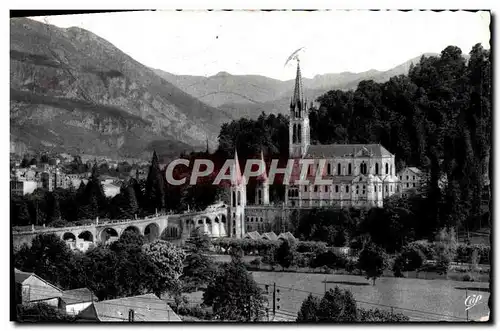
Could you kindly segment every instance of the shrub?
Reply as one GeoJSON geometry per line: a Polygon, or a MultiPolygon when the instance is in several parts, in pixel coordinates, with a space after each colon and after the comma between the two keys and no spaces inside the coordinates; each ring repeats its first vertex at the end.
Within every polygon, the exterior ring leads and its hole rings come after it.
{"type": "Polygon", "coordinates": [[[402,322],[409,321],[409,318],[403,314],[399,313],[392,313],[384,310],[374,309],[367,310],[363,309],[358,309],[358,321],[361,322],[402,322]]]}
{"type": "Polygon", "coordinates": [[[300,253],[318,253],[326,251],[327,247],[326,243],[318,241],[299,241],[301,242],[297,242],[296,247],[297,252],[300,253]]]}
{"type": "Polygon", "coordinates": [[[461,276],[461,280],[464,281],[468,281],[473,282],[477,281],[477,277],[473,274],[469,272],[461,276]]]}
{"type": "Polygon", "coordinates": [[[411,248],[409,249],[414,249],[418,250],[422,252],[426,259],[430,260],[434,259],[435,255],[435,245],[426,241],[414,241],[416,242],[409,243],[406,247],[411,248]]]}
{"type": "Polygon", "coordinates": [[[309,267],[310,267],[311,261],[311,260],[315,258],[315,254],[313,253],[297,253],[297,266],[302,268],[309,267]]]}
{"type": "Polygon", "coordinates": [[[425,256],[416,245],[408,245],[403,248],[401,253],[397,256],[394,262],[392,269],[395,277],[403,277],[402,271],[413,271],[421,268],[425,261],[425,256]]]}
{"type": "Polygon", "coordinates": [[[348,260],[345,265],[345,270],[349,273],[354,273],[356,271],[357,267],[357,262],[352,260],[348,260]]]}
{"type": "Polygon", "coordinates": [[[304,300],[298,313],[296,321],[299,322],[317,322],[319,319],[318,315],[320,300],[316,297],[309,293],[309,296],[304,300]]]}
{"type": "Polygon", "coordinates": [[[262,258],[260,257],[258,257],[254,259],[250,262],[250,266],[257,269],[260,269],[262,262],[262,258]]]}
{"type": "Polygon", "coordinates": [[[331,289],[326,292],[319,305],[318,314],[318,322],[354,322],[358,319],[356,302],[352,294],[349,290],[342,290],[336,286],[334,290],[331,289]]]}

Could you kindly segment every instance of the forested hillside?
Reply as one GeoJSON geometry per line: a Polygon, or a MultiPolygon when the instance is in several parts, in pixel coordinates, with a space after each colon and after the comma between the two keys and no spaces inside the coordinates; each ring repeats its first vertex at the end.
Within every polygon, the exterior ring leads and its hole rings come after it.
{"type": "MultiPolygon", "coordinates": [[[[491,104],[491,69],[490,52],[478,44],[472,48],[468,62],[458,47],[449,46],[438,56],[422,57],[419,63],[411,67],[408,75],[395,76],[386,82],[362,81],[354,91],[332,90],[318,98],[320,109],[312,109],[310,114],[312,143],[380,143],[396,156],[398,170],[405,166],[417,166],[429,174],[427,189],[423,198],[426,203],[422,222],[428,222],[430,228],[469,224],[473,226],[484,211],[486,197],[482,196],[489,193],[485,185],[489,184],[489,175],[492,125],[491,104]],[[443,179],[447,184],[441,189],[438,184],[443,179]]],[[[262,116],[256,121],[242,119],[223,126],[219,138],[219,148],[229,156],[237,145],[241,160],[254,155],[262,148],[274,155],[284,156],[288,149],[287,123],[278,116],[262,116]],[[276,120],[276,126],[265,125],[276,120]]]]}

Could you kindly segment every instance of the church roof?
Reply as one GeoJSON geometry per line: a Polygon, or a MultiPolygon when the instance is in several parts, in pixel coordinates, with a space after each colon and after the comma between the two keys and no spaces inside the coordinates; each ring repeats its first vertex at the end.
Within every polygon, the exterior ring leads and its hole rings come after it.
{"type": "Polygon", "coordinates": [[[309,145],[305,158],[321,158],[344,157],[361,157],[365,156],[378,157],[388,157],[393,156],[390,152],[385,149],[382,145],[378,144],[331,144],[327,145],[309,145]]]}

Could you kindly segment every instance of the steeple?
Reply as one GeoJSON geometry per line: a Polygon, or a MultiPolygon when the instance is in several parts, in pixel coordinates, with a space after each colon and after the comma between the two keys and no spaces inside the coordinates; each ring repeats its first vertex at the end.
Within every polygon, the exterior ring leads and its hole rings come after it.
{"type": "Polygon", "coordinates": [[[301,111],[302,109],[304,96],[303,95],[303,87],[301,73],[300,66],[300,62],[297,58],[297,70],[296,75],[294,92],[292,100],[292,108],[295,108],[297,104],[299,108],[301,111]]]}
{"type": "Polygon", "coordinates": [[[236,148],[235,147],[234,162],[234,171],[231,172],[235,178],[234,177],[233,185],[237,185],[244,184],[244,182],[240,167],[236,148]]]}
{"type": "Polygon", "coordinates": [[[264,169],[264,170],[263,174],[259,175],[257,178],[258,181],[261,182],[266,182],[267,184],[268,179],[267,175],[267,171],[265,161],[263,156],[263,152],[261,149],[261,155],[260,160],[261,164],[264,169]]]}

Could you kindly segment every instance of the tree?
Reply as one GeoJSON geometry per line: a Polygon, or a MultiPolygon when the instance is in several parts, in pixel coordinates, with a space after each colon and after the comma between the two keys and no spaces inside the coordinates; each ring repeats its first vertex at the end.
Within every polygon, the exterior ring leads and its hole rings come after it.
{"type": "Polygon", "coordinates": [[[185,289],[197,291],[199,287],[209,283],[215,273],[215,263],[213,259],[210,255],[207,255],[210,245],[210,238],[199,229],[195,229],[186,242],[186,247],[187,255],[183,272],[182,279],[185,284],[185,289]]]}
{"type": "Polygon", "coordinates": [[[318,314],[318,322],[353,322],[357,321],[357,312],[356,301],[349,290],[341,290],[337,285],[334,290],[330,289],[326,292],[319,305],[318,314]]]}
{"type": "Polygon", "coordinates": [[[111,244],[110,249],[118,253],[124,252],[128,254],[132,253],[133,254],[140,252],[142,249],[142,247],[145,243],[145,239],[143,235],[138,232],[131,229],[126,229],[119,239],[111,244]]]}
{"type": "Polygon", "coordinates": [[[422,266],[426,258],[423,252],[414,245],[410,245],[404,247],[402,251],[396,258],[393,266],[393,270],[396,276],[398,277],[402,276],[401,271],[412,271],[416,270],[422,266]]]}
{"type": "Polygon", "coordinates": [[[439,273],[443,274],[447,274],[448,269],[451,262],[456,255],[456,251],[457,247],[456,237],[453,229],[442,229],[437,236],[437,241],[435,245],[435,254],[436,266],[439,273]]]}
{"type": "Polygon", "coordinates": [[[180,281],[179,279],[182,273],[185,256],[184,252],[173,244],[169,242],[161,240],[155,240],[157,241],[143,245],[143,252],[152,262],[154,272],[150,274],[150,280],[149,282],[150,290],[159,296],[166,291],[173,293],[178,293],[180,289],[180,281]]]}
{"type": "Polygon", "coordinates": [[[144,200],[145,198],[145,206],[149,212],[154,212],[156,208],[156,210],[160,211],[164,208],[165,188],[163,174],[160,169],[159,161],[155,150],[152,159],[151,164],[146,182],[145,193],[144,200]]]}
{"type": "Polygon", "coordinates": [[[375,285],[376,279],[382,275],[385,268],[387,264],[387,260],[385,251],[381,248],[372,243],[365,246],[361,252],[358,261],[358,268],[364,271],[367,279],[373,279],[373,285],[375,285]]]}
{"type": "Polygon", "coordinates": [[[244,265],[241,261],[233,260],[232,262],[223,264],[219,269],[216,275],[207,288],[203,296],[203,300],[206,305],[212,306],[214,314],[219,320],[236,321],[258,321],[263,316],[264,300],[261,290],[249,272],[245,269],[244,265]]]}
{"type": "Polygon", "coordinates": [[[320,300],[316,297],[309,293],[309,296],[304,300],[298,313],[297,322],[318,322],[319,318],[318,313],[320,304],[320,300]]]}
{"type": "Polygon", "coordinates": [[[68,267],[73,254],[64,241],[54,234],[38,234],[33,238],[31,246],[23,245],[19,251],[14,255],[14,264],[16,268],[26,272],[32,272],[54,284],[60,286],[66,284],[69,271],[68,267]]]}
{"type": "Polygon", "coordinates": [[[288,268],[296,264],[296,252],[295,247],[291,244],[289,240],[282,240],[281,244],[278,248],[276,252],[276,260],[278,263],[283,269],[288,268]]]}

